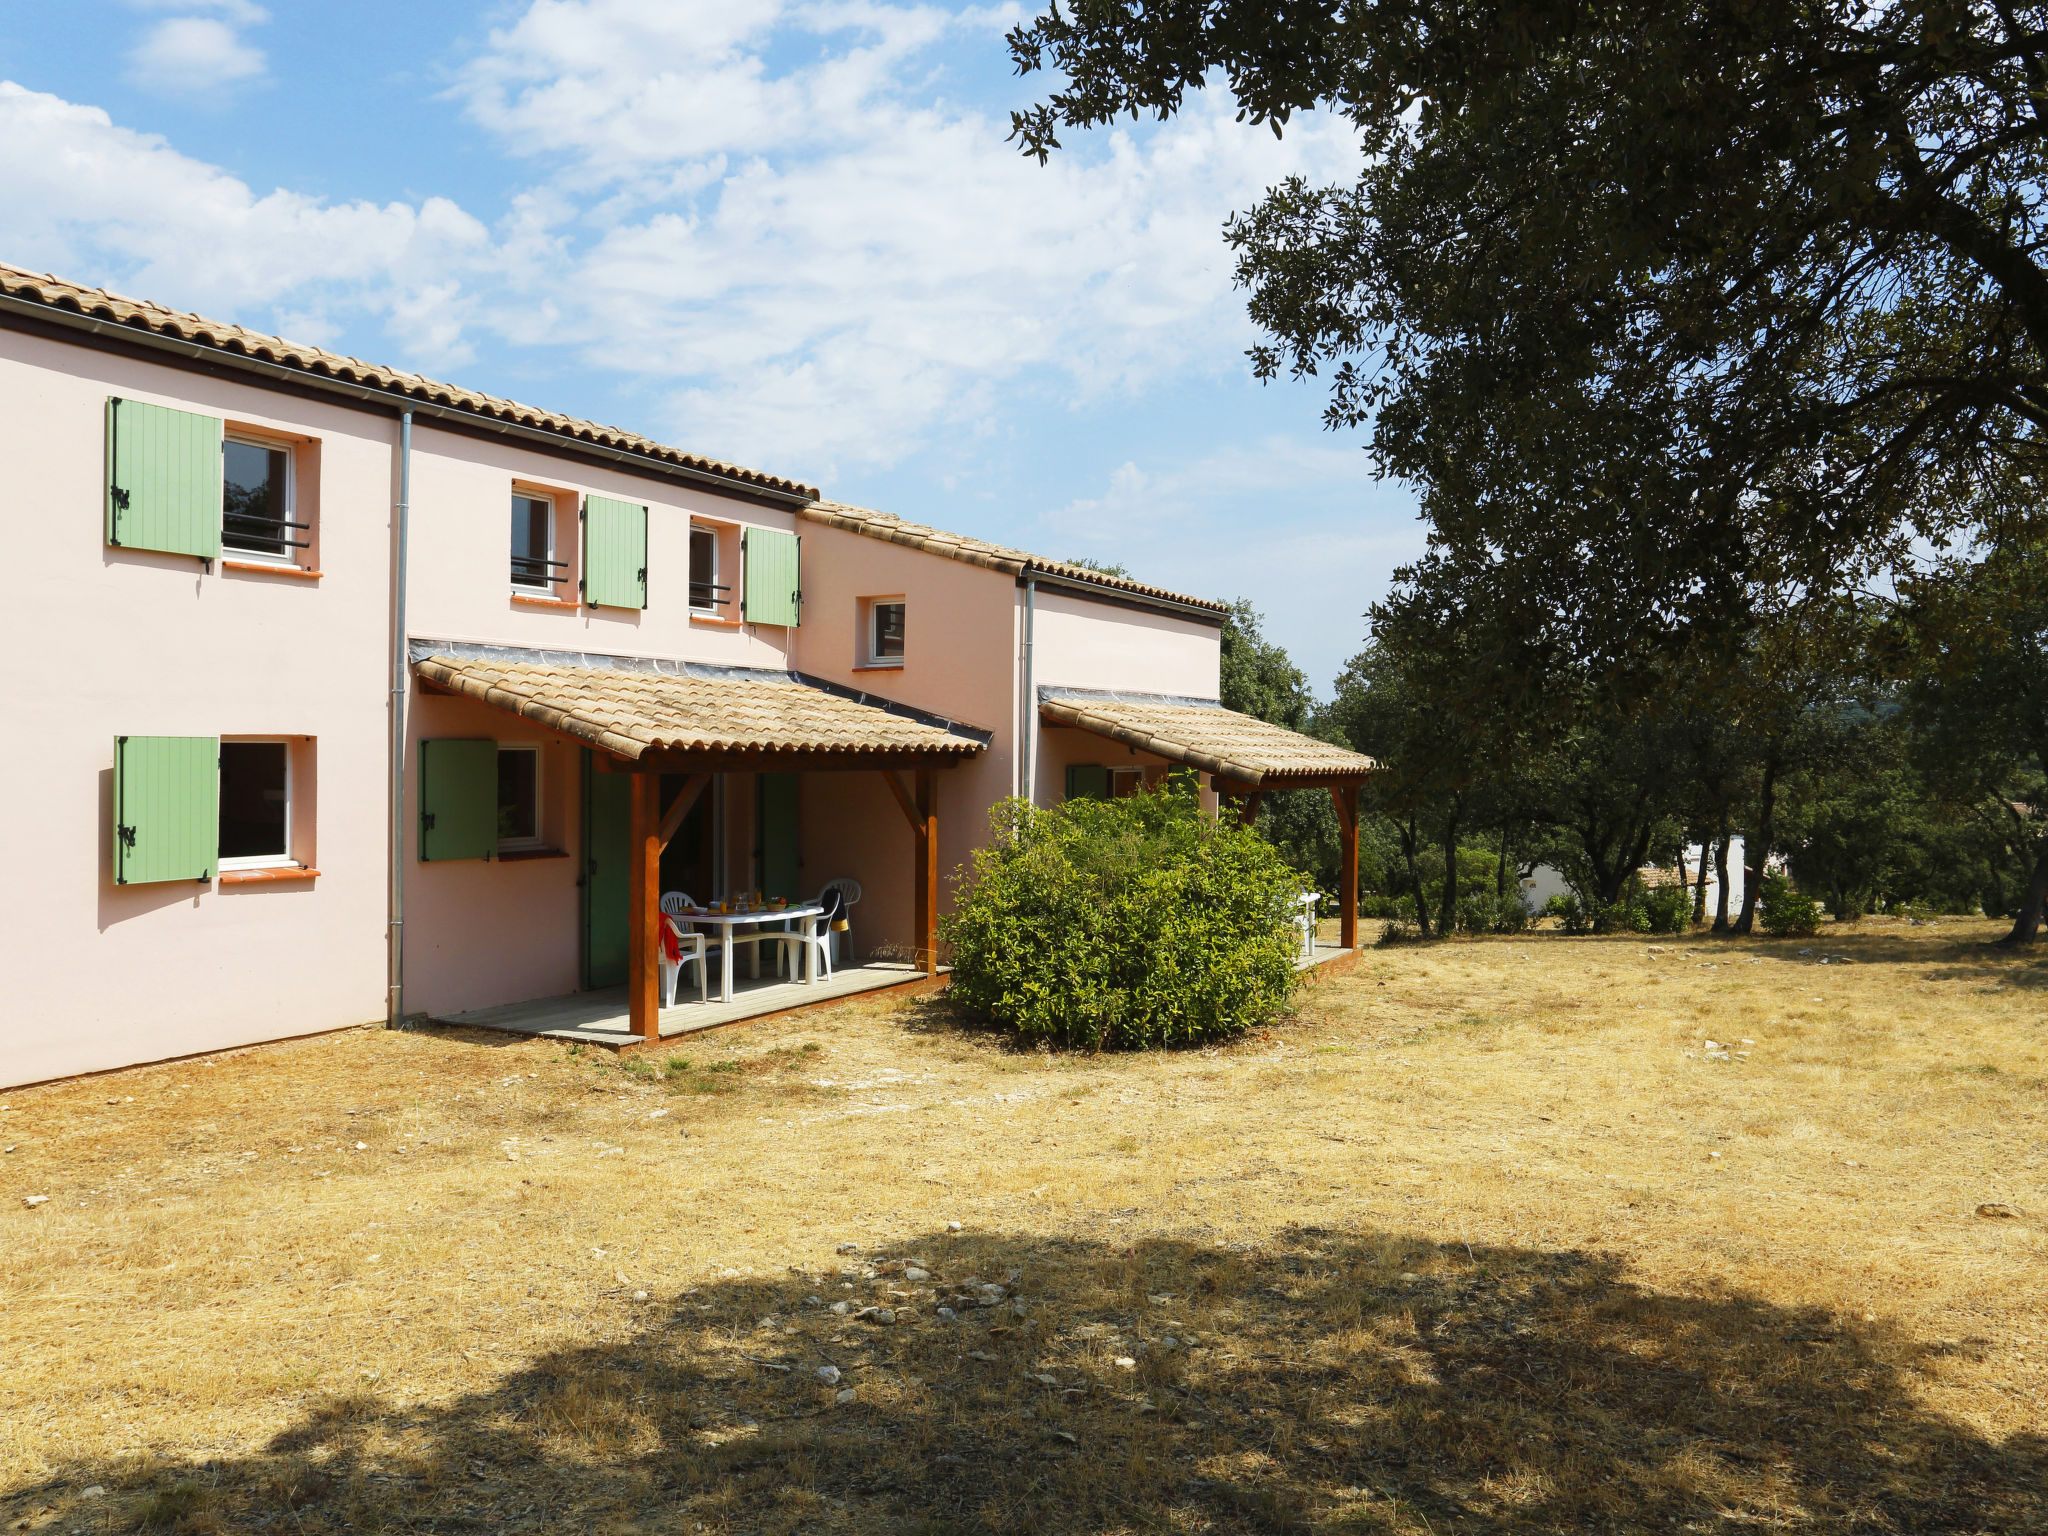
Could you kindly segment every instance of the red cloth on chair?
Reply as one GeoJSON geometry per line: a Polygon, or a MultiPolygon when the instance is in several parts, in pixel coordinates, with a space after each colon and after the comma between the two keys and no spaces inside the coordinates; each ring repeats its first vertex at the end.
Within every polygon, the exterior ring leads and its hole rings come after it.
{"type": "Polygon", "coordinates": [[[673,919],[664,915],[661,928],[661,938],[664,957],[671,963],[679,963],[682,958],[679,932],[673,919]]]}

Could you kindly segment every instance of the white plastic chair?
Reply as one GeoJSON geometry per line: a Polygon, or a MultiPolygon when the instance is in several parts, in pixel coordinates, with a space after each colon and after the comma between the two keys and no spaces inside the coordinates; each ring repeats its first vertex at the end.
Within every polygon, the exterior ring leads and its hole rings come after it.
{"type": "Polygon", "coordinates": [[[1302,960],[1314,962],[1317,927],[1316,907],[1320,899],[1320,891],[1308,891],[1300,894],[1297,899],[1301,909],[1295,920],[1302,933],[1302,960]]]}
{"type": "Polygon", "coordinates": [[[844,906],[839,923],[832,928],[826,948],[830,957],[829,965],[841,963],[841,945],[851,949],[850,930],[850,908],[862,899],[862,887],[858,881],[850,877],[840,877],[827,881],[820,893],[820,900],[826,891],[837,890],[843,898],[844,906]]]}
{"type": "Polygon", "coordinates": [[[678,941],[679,957],[674,961],[670,960],[664,944],[660,958],[665,1007],[674,1007],[680,975],[685,966],[695,964],[699,972],[700,1000],[708,1003],[708,956],[716,946],[710,945],[702,932],[684,925],[678,919],[697,904],[684,892],[669,892],[662,896],[659,903],[665,922],[678,941]]]}

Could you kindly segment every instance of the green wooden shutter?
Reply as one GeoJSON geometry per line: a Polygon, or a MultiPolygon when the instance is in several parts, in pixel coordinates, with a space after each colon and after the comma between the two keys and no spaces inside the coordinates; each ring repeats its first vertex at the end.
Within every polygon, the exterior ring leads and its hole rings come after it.
{"type": "Polygon", "coordinates": [[[758,775],[762,891],[765,896],[799,899],[800,865],[798,799],[800,778],[796,773],[765,773],[758,775]]]}
{"type": "Polygon", "coordinates": [[[113,795],[113,875],[117,884],[211,879],[218,856],[219,746],[217,737],[116,737],[113,795]]]}
{"type": "Polygon", "coordinates": [[[1110,799],[1109,769],[1101,765],[1086,765],[1076,764],[1066,767],[1066,798],[1070,800],[1083,798],[1096,799],[1110,799]]]}
{"type": "Polygon", "coordinates": [[[755,527],[747,529],[744,538],[744,617],[747,622],[794,627],[800,624],[801,586],[801,540],[797,535],[774,529],[755,527]]]}
{"type": "Polygon", "coordinates": [[[497,746],[494,740],[440,739],[420,742],[418,798],[420,819],[419,854],[421,861],[491,858],[497,843],[497,746]]]}
{"type": "Polygon", "coordinates": [[[223,499],[223,420],[137,401],[114,398],[107,403],[107,542],[111,545],[213,558],[219,555],[223,499]]]}
{"type": "Polygon", "coordinates": [[[583,749],[584,810],[584,987],[590,989],[619,985],[627,979],[630,884],[630,793],[633,781],[630,775],[596,772],[589,749],[583,749]]]}
{"type": "Polygon", "coordinates": [[[644,609],[647,605],[647,562],[648,508],[644,505],[595,495],[586,498],[584,515],[585,535],[585,598],[589,604],[644,609]]]}

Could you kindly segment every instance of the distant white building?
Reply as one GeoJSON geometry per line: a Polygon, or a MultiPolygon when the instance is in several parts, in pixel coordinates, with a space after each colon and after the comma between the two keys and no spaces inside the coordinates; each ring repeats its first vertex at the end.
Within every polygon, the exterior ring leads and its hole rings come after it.
{"type": "MultiPolygon", "coordinates": [[[[1560,870],[1548,864],[1539,864],[1521,882],[1522,897],[1531,912],[1538,914],[1553,896],[1571,894],[1572,888],[1560,870]]],[[[1698,875],[1702,858],[1706,859],[1707,871],[1705,911],[1710,922],[1718,908],[1718,879],[1714,868],[1712,848],[1692,845],[1684,850],[1684,872],[1688,890],[1692,889],[1698,875]]],[[[1731,918],[1739,913],[1745,894],[1743,838],[1731,837],[1729,853],[1729,891],[1728,908],[1731,918]]]]}

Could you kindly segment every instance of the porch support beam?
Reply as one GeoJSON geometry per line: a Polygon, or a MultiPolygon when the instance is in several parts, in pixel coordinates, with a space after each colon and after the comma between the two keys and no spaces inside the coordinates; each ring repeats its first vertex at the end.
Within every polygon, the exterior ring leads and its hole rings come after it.
{"type": "Polygon", "coordinates": [[[659,875],[662,840],[659,809],[660,779],[652,774],[635,775],[631,784],[629,821],[628,972],[629,1027],[634,1035],[650,1041],[659,1037],[659,968],[660,942],[659,875]]]}
{"type": "Polygon", "coordinates": [[[938,865],[938,826],[936,810],[936,776],[931,768],[919,768],[915,778],[915,841],[916,855],[914,909],[916,960],[919,969],[930,975],[936,975],[938,968],[936,913],[939,892],[938,865]]]}
{"type": "Polygon", "coordinates": [[[1248,827],[1254,825],[1263,796],[1262,791],[1254,790],[1237,797],[1239,824],[1248,827]]]}
{"type": "Polygon", "coordinates": [[[1353,782],[1347,785],[1332,785],[1330,790],[1340,825],[1341,868],[1340,879],[1340,945],[1346,949],[1355,949],[1357,944],[1358,884],[1358,818],[1360,786],[1353,782]]]}
{"type": "Polygon", "coordinates": [[[684,820],[712,779],[710,773],[696,773],[688,780],[667,812],[662,817],[659,830],[659,845],[663,851],[680,829],[684,820]]]}
{"type": "Polygon", "coordinates": [[[884,770],[882,776],[910,826],[914,836],[918,834],[920,826],[918,811],[911,795],[893,770],[884,770]]]}

